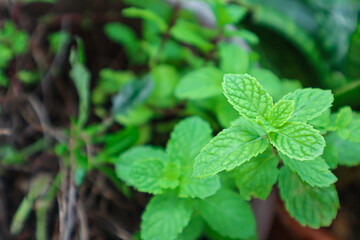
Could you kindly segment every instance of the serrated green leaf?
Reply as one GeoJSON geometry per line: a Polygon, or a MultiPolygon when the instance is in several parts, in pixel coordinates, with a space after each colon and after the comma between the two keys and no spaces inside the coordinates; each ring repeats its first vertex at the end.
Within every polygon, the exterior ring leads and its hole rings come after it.
{"type": "Polygon", "coordinates": [[[141,238],[145,240],[174,240],[183,230],[188,224],[190,220],[193,209],[192,208],[191,201],[187,199],[178,198],[174,193],[166,193],[168,194],[159,195],[155,196],[151,199],[144,212],[142,216],[141,229],[141,238]]]}
{"type": "Polygon", "coordinates": [[[148,159],[151,160],[159,160],[163,162],[167,162],[168,160],[166,153],[161,149],[156,148],[148,146],[137,146],[139,147],[134,147],[123,153],[115,163],[115,169],[117,176],[128,184],[133,185],[132,180],[131,182],[130,172],[132,167],[135,162],[148,159]]]}
{"type": "Polygon", "coordinates": [[[242,119],[229,128],[222,131],[215,137],[201,150],[200,154],[196,157],[195,162],[193,175],[200,177],[210,176],[222,171],[225,170],[229,171],[261,153],[266,149],[269,144],[268,140],[264,137],[266,133],[263,128],[245,119],[242,119]]]}
{"type": "Polygon", "coordinates": [[[314,118],[321,115],[325,111],[332,106],[334,99],[333,95],[330,90],[314,89],[308,88],[306,89],[300,89],[288,94],[283,97],[284,100],[294,100],[294,104],[295,110],[293,115],[289,121],[297,122],[295,121],[306,122],[314,118]]]}
{"type": "Polygon", "coordinates": [[[190,174],[189,175],[182,178],[180,188],[179,196],[182,197],[187,197],[204,199],[205,198],[213,195],[219,190],[221,185],[219,177],[217,175],[203,178],[199,178],[191,177],[190,174]]]}
{"type": "Polygon", "coordinates": [[[276,183],[278,174],[278,167],[277,169],[278,162],[277,158],[269,148],[268,150],[258,156],[251,159],[240,166],[236,169],[234,174],[236,182],[236,184],[239,189],[240,193],[244,199],[249,200],[253,197],[259,198],[265,200],[272,190],[272,186],[276,183]]]}
{"type": "Polygon", "coordinates": [[[200,215],[196,215],[192,217],[188,225],[184,229],[182,233],[175,239],[177,240],[196,240],[200,237],[204,226],[204,222],[200,215]]]}
{"type": "Polygon", "coordinates": [[[315,129],[311,126],[306,124],[300,123],[296,123],[288,122],[274,132],[269,133],[269,138],[271,142],[278,150],[286,155],[291,158],[299,160],[312,160],[321,155],[325,146],[325,142],[324,138],[320,135],[319,131],[315,129]]]}
{"type": "Polygon", "coordinates": [[[223,83],[224,93],[228,100],[239,113],[246,118],[252,121],[257,121],[255,120],[259,117],[266,120],[269,115],[273,105],[273,101],[271,97],[265,90],[257,81],[255,78],[247,74],[225,74],[223,83]]]}
{"type": "Polygon", "coordinates": [[[313,188],[301,181],[300,178],[287,167],[283,167],[280,171],[279,180],[280,195],[285,203],[285,206],[291,216],[295,218],[300,224],[314,228],[318,228],[322,226],[329,226],[334,218],[335,218],[339,207],[339,201],[335,187],[332,184],[330,187],[322,188],[317,187],[313,188]]]}
{"type": "Polygon", "coordinates": [[[352,111],[350,107],[348,106],[344,106],[346,107],[342,107],[337,114],[336,121],[336,125],[339,129],[348,127],[351,122],[352,118],[352,111]]]}
{"type": "Polygon", "coordinates": [[[249,238],[255,235],[255,220],[250,205],[246,202],[237,194],[229,190],[222,190],[213,196],[200,201],[198,209],[206,222],[210,225],[210,227],[222,235],[227,237],[244,239],[245,238],[249,238]]]}
{"type": "Polygon", "coordinates": [[[204,67],[193,71],[187,74],[181,78],[179,83],[176,88],[175,95],[180,99],[185,99],[198,100],[215,96],[222,94],[221,82],[223,75],[221,71],[216,68],[212,67],[204,67]]]}
{"type": "Polygon", "coordinates": [[[268,120],[271,125],[275,127],[281,127],[291,116],[294,111],[294,101],[288,100],[281,100],[275,104],[271,110],[269,118],[269,120],[268,120]]]}
{"type": "Polygon", "coordinates": [[[130,178],[129,180],[135,188],[142,192],[145,192],[154,194],[158,194],[163,192],[160,184],[160,180],[163,176],[163,172],[165,163],[163,161],[156,159],[146,159],[144,160],[140,160],[133,163],[130,172],[130,178]]]}
{"type": "Polygon", "coordinates": [[[221,44],[219,48],[220,54],[220,67],[225,73],[229,73],[238,74],[245,73],[248,67],[249,63],[249,57],[247,52],[239,46],[234,44],[221,44]]]}
{"type": "Polygon", "coordinates": [[[209,142],[212,136],[212,130],[209,123],[198,117],[194,116],[185,119],[179,122],[175,127],[171,134],[170,139],[167,144],[166,150],[171,161],[178,161],[183,167],[187,167],[192,166],[195,158],[199,153],[202,148],[209,142]]]}
{"type": "Polygon", "coordinates": [[[333,132],[325,137],[327,143],[333,144],[337,151],[337,155],[338,163],[339,165],[352,166],[358,165],[360,162],[360,143],[358,142],[352,142],[348,139],[345,140],[341,138],[337,132],[333,132]]]}
{"type": "Polygon", "coordinates": [[[280,153],[280,156],[286,166],[290,168],[293,172],[297,173],[300,179],[312,187],[327,187],[336,182],[337,180],[336,176],[330,171],[328,165],[323,158],[319,157],[313,160],[307,161],[301,161],[290,158],[280,153]]]}

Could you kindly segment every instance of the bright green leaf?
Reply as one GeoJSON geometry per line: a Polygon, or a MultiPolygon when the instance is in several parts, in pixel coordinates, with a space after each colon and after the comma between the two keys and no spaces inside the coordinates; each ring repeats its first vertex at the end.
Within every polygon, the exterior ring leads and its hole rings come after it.
{"type": "Polygon", "coordinates": [[[209,226],[222,235],[227,237],[244,239],[245,238],[249,238],[255,236],[256,227],[255,226],[255,221],[253,213],[249,204],[241,198],[241,196],[229,190],[222,190],[213,196],[205,199],[199,202],[199,210],[204,219],[209,225],[209,226]]]}
{"type": "Polygon", "coordinates": [[[175,95],[180,99],[188,99],[195,100],[202,99],[219,95],[222,93],[221,82],[223,75],[221,71],[216,68],[212,67],[202,67],[204,68],[197,69],[187,74],[181,79],[176,89],[175,95]]]}
{"type": "Polygon", "coordinates": [[[140,191],[154,194],[158,194],[162,192],[162,189],[160,185],[160,180],[163,176],[164,164],[166,164],[162,161],[157,159],[143,159],[145,160],[140,160],[133,163],[131,167],[130,174],[130,181],[134,187],[140,191]]]}
{"type": "Polygon", "coordinates": [[[188,225],[184,229],[182,233],[175,239],[177,240],[196,240],[200,237],[204,226],[204,222],[200,215],[196,215],[192,217],[188,225]]]}
{"type": "Polygon", "coordinates": [[[299,175],[300,179],[312,187],[327,187],[336,182],[337,180],[336,176],[330,171],[328,165],[323,158],[319,157],[313,160],[307,161],[301,161],[290,158],[280,153],[280,157],[281,157],[285,165],[291,169],[291,170],[299,175]]]}
{"type": "Polygon", "coordinates": [[[335,187],[332,184],[330,187],[322,188],[317,187],[313,188],[302,182],[296,174],[292,173],[290,169],[284,166],[280,171],[279,180],[280,195],[285,203],[285,208],[289,211],[290,215],[296,219],[300,224],[314,228],[318,228],[322,226],[329,226],[334,218],[335,218],[339,207],[339,201],[335,187]]]}
{"type": "Polygon", "coordinates": [[[147,206],[142,216],[141,229],[141,238],[145,240],[174,240],[183,230],[188,224],[190,220],[192,212],[192,208],[191,203],[188,199],[178,198],[175,194],[171,193],[166,193],[168,194],[154,196],[150,201],[147,206]]]}
{"type": "Polygon", "coordinates": [[[211,196],[217,192],[220,188],[220,180],[218,176],[213,176],[202,178],[198,178],[192,177],[190,175],[183,177],[181,181],[179,197],[187,197],[204,199],[205,198],[211,196]]]}
{"type": "Polygon", "coordinates": [[[283,97],[283,99],[288,100],[294,100],[295,104],[295,110],[293,115],[290,121],[297,122],[295,121],[306,122],[314,118],[321,115],[325,111],[332,106],[334,99],[333,95],[330,90],[314,89],[308,88],[306,89],[299,89],[294,92],[290,93],[283,97]]]}
{"type": "Polygon", "coordinates": [[[320,135],[318,130],[309,125],[301,123],[296,123],[288,122],[274,132],[269,133],[269,137],[271,142],[278,150],[286,155],[291,158],[299,160],[312,160],[321,155],[325,146],[325,142],[324,138],[320,135]]]}
{"type": "Polygon", "coordinates": [[[168,161],[166,153],[161,149],[156,148],[148,146],[136,146],[138,147],[134,147],[123,153],[115,163],[116,171],[117,176],[128,184],[133,185],[130,175],[131,170],[134,163],[143,160],[159,160],[163,162],[167,162],[168,161]]]}
{"type": "Polygon", "coordinates": [[[225,74],[223,83],[224,93],[228,100],[239,113],[250,120],[255,121],[259,117],[266,120],[270,113],[271,109],[273,105],[273,101],[271,97],[265,90],[257,81],[255,78],[247,74],[225,74]]]}
{"type": "Polygon", "coordinates": [[[269,120],[268,120],[271,125],[275,127],[281,127],[291,116],[294,111],[294,101],[288,100],[282,100],[278,102],[277,102],[271,110],[269,118],[269,120]]]}
{"type": "Polygon", "coordinates": [[[241,120],[241,121],[227,129],[223,130],[204,147],[196,158],[193,175],[200,177],[210,176],[222,171],[225,170],[229,171],[261,153],[266,149],[269,143],[265,137],[265,133],[263,129],[257,125],[244,119],[241,120]]]}
{"type": "Polygon", "coordinates": [[[272,190],[272,186],[276,183],[279,171],[277,167],[278,163],[278,159],[270,149],[269,149],[258,156],[251,159],[240,166],[236,169],[234,174],[236,182],[236,184],[239,189],[240,193],[244,199],[249,200],[253,197],[259,198],[265,200],[272,190]]]}

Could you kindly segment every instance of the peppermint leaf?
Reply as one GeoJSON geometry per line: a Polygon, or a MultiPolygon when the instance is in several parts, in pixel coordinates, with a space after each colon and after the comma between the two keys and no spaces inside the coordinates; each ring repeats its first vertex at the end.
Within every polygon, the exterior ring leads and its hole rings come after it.
{"type": "Polygon", "coordinates": [[[117,176],[128,184],[133,186],[132,178],[131,180],[130,173],[131,169],[134,163],[141,160],[159,160],[163,162],[167,162],[168,161],[166,153],[161,149],[154,148],[154,147],[145,146],[142,146],[138,147],[134,147],[127,151],[123,153],[115,163],[115,169],[117,176]]]}
{"type": "Polygon", "coordinates": [[[189,223],[186,228],[184,228],[183,232],[175,239],[177,240],[197,240],[201,236],[204,225],[204,222],[200,215],[196,215],[192,217],[189,223]]]}
{"type": "Polygon", "coordinates": [[[332,106],[334,99],[333,95],[330,90],[314,89],[308,88],[306,89],[300,89],[288,94],[283,97],[284,100],[294,100],[295,104],[294,103],[295,110],[293,115],[289,121],[295,122],[299,121],[301,122],[305,122],[321,115],[325,111],[332,106]]]}
{"type": "Polygon", "coordinates": [[[251,159],[240,166],[236,169],[234,174],[236,183],[239,189],[240,193],[244,198],[244,199],[249,200],[253,197],[259,198],[265,200],[270,193],[273,185],[276,183],[278,174],[278,167],[277,169],[278,161],[277,157],[269,149],[257,157],[251,159]]]}
{"type": "Polygon", "coordinates": [[[212,67],[204,67],[193,71],[187,74],[182,78],[181,78],[179,83],[176,88],[175,95],[180,99],[185,99],[198,100],[215,96],[220,95],[222,92],[221,86],[221,82],[223,75],[221,71],[216,68],[212,67]]]}
{"type": "Polygon", "coordinates": [[[281,127],[291,116],[294,111],[294,101],[288,100],[282,100],[278,102],[277,102],[271,110],[269,118],[269,122],[272,126],[277,127],[281,127]]]}
{"type": "Polygon", "coordinates": [[[299,160],[312,160],[321,155],[325,146],[325,142],[324,138],[320,135],[318,130],[316,130],[311,126],[306,124],[300,123],[296,123],[288,122],[274,132],[269,133],[269,138],[271,142],[278,150],[286,155],[291,158],[299,160]]]}
{"type": "Polygon", "coordinates": [[[159,195],[155,196],[151,199],[144,212],[142,216],[141,229],[141,238],[145,240],[174,240],[182,231],[185,227],[189,223],[193,209],[192,208],[191,202],[187,199],[178,198],[174,193],[166,193],[168,194],[159,195]]]}
{"type": "Polygon", "coordinates": [[[267,119],[270,113],[273,103],[273,101],[271,97],[265,90],[257,81],[255,78],[247,74],[225,74],[223,83],[224,93],[228,100],[239,113],[246,118],[254,122],[259,117],[263,119],[267,119]]]}
{"type": "Polygon", "coordinates": [[[224,170],[229,171],[261,153],[266,149],[269,144],[268,140],[264,137],[266,133],[265,133],[264,129],[257,125],[244,119],[242,119],[229,128],[222,131],[215,137],[201,150],[200,154],[196,157],[195,162],[193,176],[204,177],[213,175],[224,170]]]}
{"type": "Polygon", "coordinates": [[[142,192],[146,192],[154,194],[159,194],[163,191],[160,185],[160,180],[163,176],[164,162],[159,160],[153,159],[149,159],[145,160],[136,161],[132,166],[130,173],[130,181],[135,188],[142,192]]]}
{"type": "Polygon", "coordinates": [[[222,235],[226,237],[243,239],[248,238],[255,236],[255,221],[250,205],[245,201],[237,194],[229,190],[222,190],[213,196],[205,199],[199,202],[199,208],[200,213],[204,219],[209,225],[213,229],[222,235]]]}
{"type": "Polygon", "coordinates": [[[337,180],[336,176],[329,170],[329,167],[325,160],[320,157],[313,160],[307,161],[299,161],[288,157],[282,154],[280,155],[286,166],[290,168],[293,172],[297,173],[300,179],[312,187],[327,187],[336,182],[337,180]]]}
{"type": "Polygon", "coordinates": [[[335,218],[339,207],[339,200],[334,185],[324,188],[320,188],[318,187],[312,188],[308,185],[302,182],[296,174],[292,173],[290,169],[284,166],[280,171],[279,180],[280,195],[285,203],[285,206],[291,216],[295,218],[300,224],[314,228],[318,228],[322,226],[329,226],[334,218],[335,218]]]}
{"type": "Polygon", "coordinates": [[[214,195],[220,188],[220,180],[218,175],[202,178],[198,178],[192,177],[189,175],[183,178],[181,182],[179,197],[187,197],[204,199],[205,198],[214,195]]]}

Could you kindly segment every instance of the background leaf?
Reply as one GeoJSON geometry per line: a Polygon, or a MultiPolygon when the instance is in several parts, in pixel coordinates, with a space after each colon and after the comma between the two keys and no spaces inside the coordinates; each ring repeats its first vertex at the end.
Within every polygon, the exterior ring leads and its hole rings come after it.
{"type": "Polygon", "coordinates": [[[239,195],[234,192],[227,190],[222,190],[213,196],[205,199],[199,202],[199,210],[205,221],[216,231],[222,235],[227,237],[244,239],[250,237],[255,236],[255,221],[250,205],[242,199],[239,195]]]}
{"type": "Polygon", "coordinates": [[[189,99],[194,100],[207,98],[219,95],[222,93],[221,83],[223,76],[222,72],[216,68],[212,67],[204,67],[199,69],[198,69],[188,73],[183,77],[181,78],[179,83],[176,88],[176,96],[180,99],[189,99]]]}
{"type": "Polygon", "coordinates": [[[187,199],[178,198],[175,194],[171,193],[159,195],[153,197],[148,204],[142,216],[141,229],[141,238],[145,240],[172,240],[176,238],[188,224],[191,218],[192,210],[191,202],[187,199]]]}
{"type": "Polygon", "coordinates": [[[220,44],[219,48],[220,58],[220,67],[225,73],[229,73],[238,74],[245,73],[248,68],[249,62],[249,58],[248,54],[244,49],[237,45],[233,44],[223,43],[224,44],[220,44]]]}
{"type": "Polygon", "coordinates": [[[244,199],[249,200],[253,197],[259,198],[265,200],[272,190],[272,186],[276,183],[279,171],[277,167],[278,163],[278,159],[272,152],[269,148],[268,150],[258,156],[251,159],[240,166],[234,170],[234,175],[237,187],[238,187],[241,195],[244,199]]]}
{"type": "Polygon", "coordinates": [[[285,208],[289,211],[290,215],[296,219],[300,224],[314,228],[318,228],[322,226],[329,226],[334,218],[335,218],[339,207],[339,200],[334,185],[324,188],[312,188],[301,181],[299,177],[295,174],[287,167],[283,167],[280,171],[279,180],[280,195],[285,203],[285,208]]]}

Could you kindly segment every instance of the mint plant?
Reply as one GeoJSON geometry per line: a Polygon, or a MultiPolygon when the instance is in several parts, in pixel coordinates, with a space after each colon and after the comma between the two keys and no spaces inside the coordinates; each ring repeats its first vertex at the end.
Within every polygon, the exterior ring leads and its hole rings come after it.
{"type": "Polygon", "coordinates": [[[141,146],[135,147],[123,153],[115,164],[118,177],[141,192],[145,192],[154,194],[142,216],[141,231],[141,238],[146,240],[157,239],[197,239],[201,234],[205,222],[214,230],[225,237],[238,238],[247,238],[255,236],[255,221],[249,204],[241,198],[241,196],[231,189],[220,189],[220,179],[218,175],[196,178],[192,177],[195,158],[203,147],[210,141],[212,131],[210,125],[199,117],[190,117],[179,122],[175,127],[168,142],[165,150],[149,146],[141,146]],[[239,230],[238,226],[244,226],[248,226],[239,230]]]}
{"type": "Polygon", "coordinates": [[[224,170],[228,171],[234,170],[235,180],[242,196],[246,199],[253,197],[266,199],[278,177],[280,194],[290,215],[296,218],[301,224],[316,228],[329,225],[336,215],[339,204],[337,193],[333,184],[337,179],[331,172],[327,163],[321,156],[324,152],[325,140],[318,130],[311,125],[309,121],[318,117],[332,106],[333,96],[330,91],[318,89],[300,89],[286,95],[274,104],[272,98],[253,76],[246,74],[226,74],[223,83],[224,94],[230,103],[240,114],[240,118],[234,122],[231,127],[223,130],[204,147],[196,158],[194,166],[193,177],[206,177],[213,176],[224,170]],[[282,163],[279,172],[278,168],[279,159],[282,163]]]}

